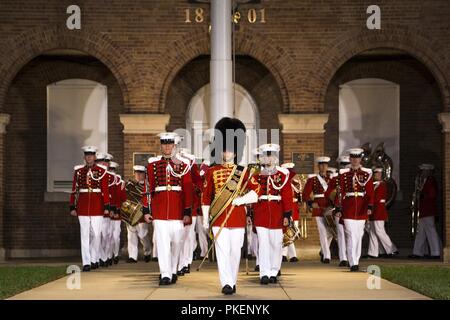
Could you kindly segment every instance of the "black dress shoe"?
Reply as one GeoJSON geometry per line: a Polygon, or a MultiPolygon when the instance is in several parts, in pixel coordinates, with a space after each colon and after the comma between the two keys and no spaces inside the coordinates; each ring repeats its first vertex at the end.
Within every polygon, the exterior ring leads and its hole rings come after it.
{"type": "Polygon", "coordinates": [[[412,254],[413,255],[409,255],[408,258],[413,259],[422,259],[423,257],[424,256],[420,256],[412,254]]]}
{"type": "Polygon", "coordinates": [[[172,274],[171,284],[175,284],[177,282],[178,278],[179,277],[175,274],[172,274]]]}
{"type": "Polygon", "coordinates": [[[171,282],[170,278],[166,277],[165,277],[161,279],[160,279],[159,283],[160,287],[162,285],[167,285],[171,284],[171,282]]]}
{"type": "Polygon", "coordinates": [[[429,256],[428,259],[437,260],[441,258],[440,256],[429,256]]]}
{"type": "Polygon", "coordinates": [[[233,288],[233,293],[236,293],[236,285],[234,285],[233,288]]]}
{"type": "Polygon", "coordinates": [[[277,276],[277,277],[281,276],[281,270],[279,270],[277,276]]]}
{"type": "Polygon", "coordinates": [[[91,270],[91,266],[89,265],[84,265],[83,268],[83,272],[89,272],[91,270]]]}
{"type": "Polygon", "coordinates": [[[151,261],[151,256],[150,255],[146,255],[145,257],[144,255],[144,261],[147,263],[151,261]]]}
{"type": "Polygon", "coordinates": [[[254,269],[254,271],[259,272],[260,270],[259,265],[256,265],[254,269]]]}
{"type": "Polygon", "coordinates": [[[99,265],[98,263],[91,263],[91,270],[93,270],[98,269],[99,265]]]}
{"type": "Polygon", "coordinates": [[[330,259],[326,258],[324,259],[323,260],[324,265],[325,264],[329,264],[330,263],[330,259]]]}
{"type": "Polygon", "coordinates": [[[157,257],[153,257],[151,260],[155,262],[158,262],[158,258],[157,257]]]}
{"type": "Polygon", "coordinates": [[[291,257],[293,258],[290,258],[289,262],[297,262],[300,260],[296,257],[291,257]]]}
{"type": "Polygon", "coordinates": [[[101,267],[105,267],[105,262],[104,261],[100,259],[99,262],[99,266],[101,267]]]}
{"type": "Polygon", "coordinates": [[[283,256],[282,258],[282,262],[287,262],[288,260],[286,256],[283,256]]]}
{"type": "Polygon", "coordinates": [[[222,293],[225,295],[229,295],[233,294],[233,288],[231,286],[227,285],[225,285],[222,289],[222,293]]]}
{"type": "Polygon", "coordinates": [[[184,271],[182,270],[178,270],[180,271],[177,271],[176,275],[179,276],[184,276],[184,271]]]}
{"type": "Polygon", "coordinates": [[[357,265],[352,266],[350,267],[350,271],[353,272],[359,271],[359,266],[357,265]]]}
{"type": "Polygon", "coordinates": [[[321,251],[319,252],[320,260],[322,263],[323,261],[323,255],[321,251]]]}
{"type": "Polygon", "coordinates": [[[260,283],[264,285],[265,285],[269,284],[270,280],[269,277],[265,276],[264,276],[260,279],[260,283]]]}
{"type": "Polygon", "coordinates": [[[113,258],[113,260],[114,264],[118,264],[119,260],[119,257],[117,256],[113,258]]]}
{"type": "Polygon", "coordinates": [[[366,259],[370,256],[368,255],[363,255],[362,254],[361,259],[366,259]]]}
{"type": "Polygon", "coordinates": [[[185,267],[181,270],[185,273],[184,274],[190,273],[190,269],[188,265],[187,267],[185,267]]]}
{"type": "Polygon", "coordinates": [[[137,263],[137,260],[136,260],[132,258],[128,258],[127,263],[137,263]]]}
{"type": "Polygon", "coordinates": [[[272,283],[277,283],[277,278],[273,276],[271,278],[270,276],[269,282],[272,283]]]}
{"type": "Polygon", "coordinates": [[[348,261],[344,260],[339,263],[339,267],[348,267],[349,266],[348,261]]]}
{"type": "Polygon", "coordinates": [[[109,261],[108,262],[109,266],[112,266],[113,262],[112,258],[111,258],[107,260],[109,261]]]}

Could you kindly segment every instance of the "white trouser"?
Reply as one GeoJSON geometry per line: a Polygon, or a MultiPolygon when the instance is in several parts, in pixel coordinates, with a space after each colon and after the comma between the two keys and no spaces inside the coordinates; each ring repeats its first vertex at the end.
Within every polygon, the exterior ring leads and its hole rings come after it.
{"type": "MultiPolygon", "coordinates": [[[[290,245],[283,247],[282,255],[290,259],[294,257],[297,257],[297,251],[296,253],[295,243],[291,243],[290,245]]],[[[293,222],[298,229],[299,227],[299,221],[297,220],[293,222]]]]}
{"type": "Polygon", "coordinates": [[[258,236],[259,248],[259,255],[260,277],[261,279],[263,276],[272,277],[276,277],[281,268],[282,258],[283,233],[282,229],[270,229],[262,227],[256,227],[258,236]]]}
{"type": "Polygon", "coordinates": [[[110,218],[103,218],[101,229],[101,237],[100,260],[105,261],[111,258],[111,253],[112,249],[111,238],[112,227],[111,220],[110,218]]]}
{"type": "Polygon", "coordinates": [[[157,252],[156,240],[155,225],[153,220],[152,222],[152,245],[153,249],[152,250],[152,256],[153,258],[157,258],[158,257],[157,252]]]}
{"type": "Polygon", "coordinates": [[[341,218],[335,217],[335,223],[337,227],[337,231],[338,239],[337,239],[339,254],[339,260],[342,261],[346,261],[348,260],[347,255],[346,241],[345,236],[344,225],[339,223],[340,219],[341,218]]]}
{"type": "Polygon", "coordinates": [[[162,278],[166,277],[172,280],[172,275],[176,274],[179,257],[182,246],[182,239],[184,231],[183,220],[154,220],[154,231],[158,255],[158,261],[160,272],[162,278]]]}
{"type": "Polygon", "coordinates": [[[145,256],[151,255],[151,242],[148,236],[148,223],[140,223],[135,226],[126,225],[127,227],[128,251],[129,258],[137,260],[138,256],[138,249],[139,239],[142,244],[145,256]]]}
{"type": "Polygon", "coordinates": [[[252,235],[251,242],[251,250],[253,255],[255,256],[256,260],[256,265],[259,265],[259,249],[258,236],[256,232],[251,231],[252,235]]]}
{"type": "Polygon", "coordinates": [[[120,244],[121,224],[121,220],[111,220],[111,247],[112,257],[117,257],[119,256],[120,244]]]}
{"type": "Polygon", "coordinates": [[[207,254],[208,248],[207,230],[203,227],[203,217],[204,216],[201,215],[197,216],[196,227],[196,231],[198,235],[198,239],[200,248],[200,256],[203,257],[207,254]]]}
{"type": "Polygon", "coordinates": [[[81,250],[83,266],[98,262],[99,258],[100,251],[100,247],[101,233],[103,217],[101,216],[78,216],[80,227],[81,250]]]}
{"type": "Polygon", "coordinates": [[[195,226],[197,217],[192,217],[192,224],[184,227],[182,242],[182,248],[180,252],[178,267],[178,271],[185,267],[191,264],[193,260],[193,246],[195,242],[195,226]]]}
{"type": "Polygon", "coordinates": [[[359,265],[359,261],[361,254],[361,250],[362,240],[364,233],[365,224],[366,220],[344,219],[345,233],[346,240],[347,246],[347,251],[348,261],[350,266],[359,265]]]}
{"type": "Polygon", "coordinates": [[[252,235],[253,237],[252,229],[252,225],[248,225],[246,226],[247,242],[247,252],[248,254],[252,254],[252,235]]]}
{"type": "Polygon", "coordinates": [[[318,229],[321,248],[321,251],[323,255],[323,259],[331,259],[331,256],[330,247],[333,237],[332,235],[328,230],[326,226],[325,218],[323,217],[316,217],[317,227],[318,229]]]}
{"type": "Polygon", "coordinates": [[[436,229],[434,216],[429,217],[424,217],[419,219],[418,227],[414,245],[413,254],[419,256],[425,255],[428,251],[427,243],[429,246],[431,256],[441,256],[441,242],[436,229]]]}
{"type": "MultiPolygon", "coordinates": [[[[215,242],[215,247],[219,274],[222,287],[228,285],[232,287],[236,285],[241,254],[241,248],[243,247],[245,231],[245,228],[226,228],[224,227],[215,242]]],[[[213,227],[212,230],[215,237],[221,227],[213,227]]]]}
{"type": "Polygon", "coordinates": [[[381,251],[379,245],[380,242],[382,247],[387,254],[391,254],[397,251],[396,246],[392,242],[390,238],[387,234],[385,230],[385,221],[379,220],[374,221],[369,221],[370,228],[369,229],[369,242],[368,255],[377,257],[381,251]]]}

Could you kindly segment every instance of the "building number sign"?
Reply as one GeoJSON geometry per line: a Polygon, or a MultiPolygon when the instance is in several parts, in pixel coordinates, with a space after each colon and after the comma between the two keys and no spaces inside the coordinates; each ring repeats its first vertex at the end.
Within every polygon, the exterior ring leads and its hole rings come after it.
{"type": "MultiPolygon", "coordinates": [[[[257,23],[266,23],[266,15],[265,8],[261,9],[256,9],[252,8],[242,12],[240,11],[235,11],[233,15],[233,21],[238,24],[243,15],[246,16],[248,22],[252,24],[257,23]]],[[[185,9],[185,23],[203,23],[205,20],[205,9],[199,7],[197,8],[191,8],[185,9]]]]}

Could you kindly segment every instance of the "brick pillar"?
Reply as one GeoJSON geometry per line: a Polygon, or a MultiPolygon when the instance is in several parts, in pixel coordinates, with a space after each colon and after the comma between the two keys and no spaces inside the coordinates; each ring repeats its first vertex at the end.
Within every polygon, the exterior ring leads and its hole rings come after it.
{"type": "Polygon", "coordinates": [[[4,226],[5,228],[4,219],[5,221],[4,214],[5,188],[4,173],[5,164],[4,162],[5,158],[4,153],[5,153],[6,137],[6,127],[9,123],[11,117],[7,114],[0,114],[0,261],[5,260],[6,256],[5,241],[5,233],[4,226]]]}
{"type": "MultiPolygon", "coordinates": [[[[313,154],[314,158],[323,155],[324,151],[324,136],[325,132],[324,127],[328,120],[328,114],[279,114],[279,121],[282,128],[282,136],[281,140],[283,151],[282,155],[284,162],[290,162],[294,153],[309,154],[313,154]]],[[[314,219],[307,219],[308,238],[305,240],[300,240],[298,248],[301,256],[307,256],[318,257],[318,253],[320,249],[319,238],[316,223],[314,219]]],[[[314,172],[317,172],[317,166],[314,164],[314,172]]]]}
{"type": "Polygon", "coordinates": [[[166,114],[120,114],[120,120],[124,127],[123,134],[124,132],[124,178],[127,179],[131,178],[133,174],[133,154],[138,152],[143,153],[155,153],[157,156],[160,152],[159,138],[155,135],[165,131],[170,119],[170,115],[166,114]]]}
{"type": "Polygon", "coordinates": [[[443,142],[443,154],[442,165],[443,183],[443,208],[444,212],[443,217],[443,258],[444,262],[450,263],[450,113],[442,113],[437,116],[442,126],[443,142]]]}

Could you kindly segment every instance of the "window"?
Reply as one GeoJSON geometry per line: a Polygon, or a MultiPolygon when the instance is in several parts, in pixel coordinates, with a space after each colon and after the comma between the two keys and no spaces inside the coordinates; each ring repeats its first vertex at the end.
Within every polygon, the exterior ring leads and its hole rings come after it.
{"type": "Polygon", "coordinates": [[[85,145],[96,145],[100,151],[107,151],[107,87],[96,82],[82,79],[70,79],[54,83],[47,86],[47,192],[66,192],[71,191],[74,165],[83,163],[81,147],[85,145]]]}

